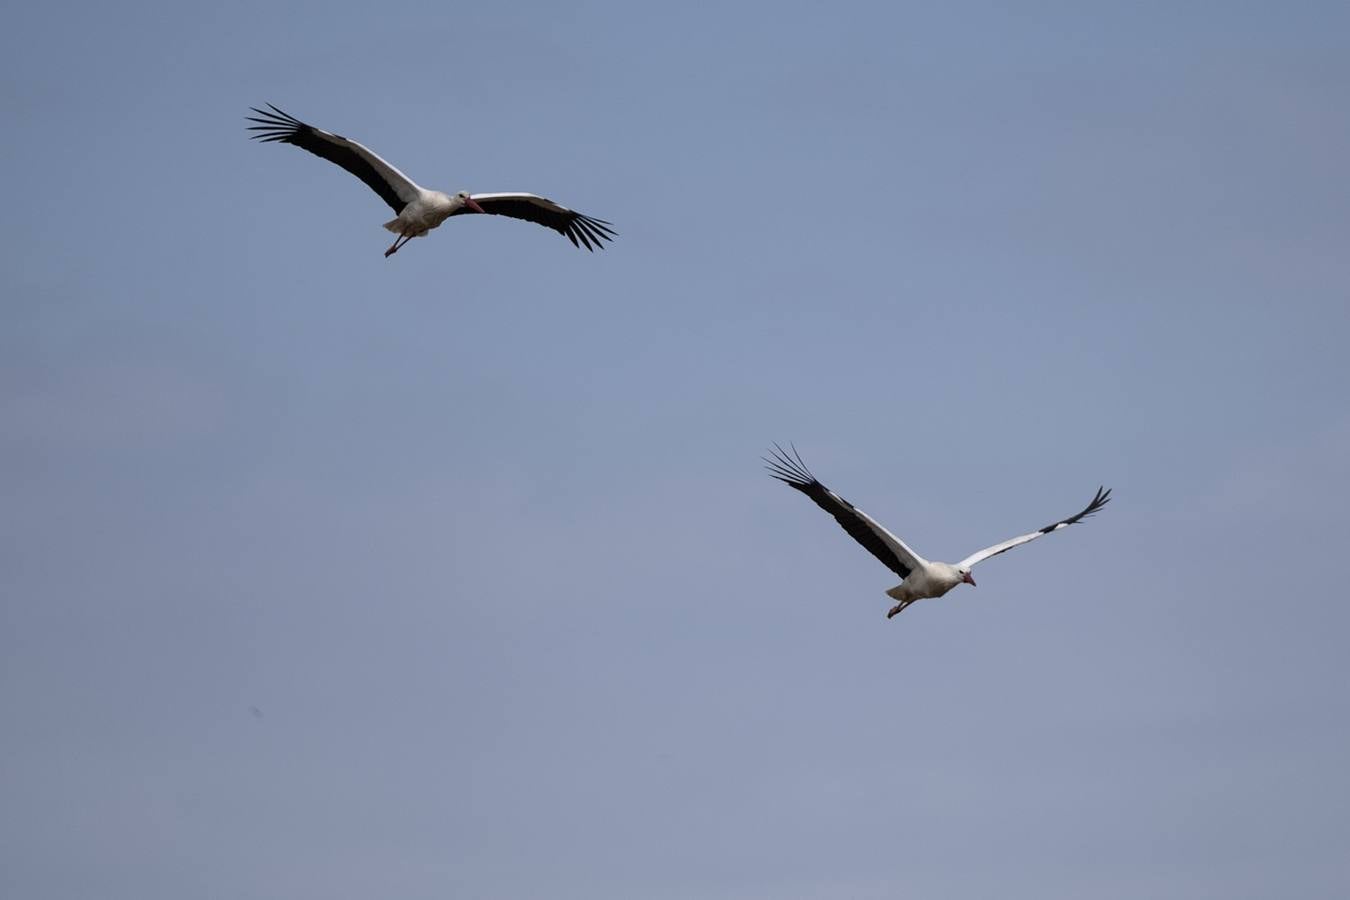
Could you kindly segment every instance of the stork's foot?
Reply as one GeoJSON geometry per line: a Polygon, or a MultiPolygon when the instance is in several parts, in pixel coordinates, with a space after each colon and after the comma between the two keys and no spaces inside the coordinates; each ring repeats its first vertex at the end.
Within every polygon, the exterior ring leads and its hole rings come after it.
{"type": "Polygon", "coordinates": [[[898,604],[891,608],[887,614],[888,620],[892,618],[901,612],[914,601],[910,600],[898,604]]]}
{"type": "Polygon", "coordinates": [[[387,258],[397,252],[398,248],[397,246],[392,246],[384,252],[384,257],[387,258]]]}

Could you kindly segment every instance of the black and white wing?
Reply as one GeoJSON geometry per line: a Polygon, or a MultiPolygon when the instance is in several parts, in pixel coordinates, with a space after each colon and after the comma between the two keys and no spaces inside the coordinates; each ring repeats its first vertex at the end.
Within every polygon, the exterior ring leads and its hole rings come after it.
{"type": "Polygon", "coordinates": [[[373,190],[397,213],[419,196],[421,190],[417,184],[365,146],[339,135],[327,132],[302,122],[268,103],[271,112],[250,108],[259,116],[245,119],[257,123],[248,129],[256,133],[251,136],[263,142],[282,142],[292,144],[338,165],[357,177],[373,190]]]}
{"type": "MultiPolygon", "coordinates": [[[[603,242],[610,240],[617,234],[610,223],[575,212],[543,197],[527,193],[482,193],[471,195],[471,199],[479,205],[485,213],[510,217],[533,222],[555,230],[567,237],[577,247],[583,246],[590,251],[603,247],[603,242]]],[[[453,215],[471,212],[467,207],[460,207],[453,215]]]]}
{"type": "Polygon", "coordinates": [[[830,513],[846,532],[901,578],[907,578],[914,569],[924,566],[928,563],[883,526],[820,483],[808,470],[793,447],[791,456],[776,444],[772,458],[764,457],[766,466],[773,477],[804,493],[823,509],[830,513]]]}
{"type": "Polygon", "coordinates": [[[978,551],[958,563],[959,568],[969,568],[984,560],[1078,522],[1100,511],[1110,499],[1111,490],[1100,487],[1089,505],[1077,514],[1046,526],[1036,531],[1016,537],[978,551]]]}

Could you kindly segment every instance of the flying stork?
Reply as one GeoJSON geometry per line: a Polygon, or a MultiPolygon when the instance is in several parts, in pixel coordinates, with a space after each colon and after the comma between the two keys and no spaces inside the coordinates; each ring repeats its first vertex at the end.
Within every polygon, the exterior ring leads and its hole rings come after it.
{"type": "Polygon", "coordinates": [[[1100,511],[1110,499],[1110,489],[1099,488],[1088,506],[1075,515],[975,552],[955,565],[924,559],[883,526],[827,488],[807,469],[793,446],[791,456],[775,444],[772,458],[763,458],[772,477],[803,493],[833,516],[849,535],[903,579],[901,584],[885,592],[898,603],[886,613],[889,620],[917,600],[940,597],[961,583],[976,586],[970,570],[979,562],[1078,522],[1100,511]]]}
{"type": "Polygon", "coordinates": [[[395,211],[396,217],[382,226],[399,236],[384,254],[386,259],[413,238],[423,236],[452,216],[470,213],[501,215],[534,222],[558,231],[578,246],[593,252],[616,234],[609,222],[583,215],[537,195],[526,193],[488,193],[472,194],[462,191],[452,196],[422,188],[389,163],[360,143],[304,123],[269,103],[270,112],[250,107],[257,116],[247,116],[254,139],[292,144],[338,165],[360,179],[395,211]]]}

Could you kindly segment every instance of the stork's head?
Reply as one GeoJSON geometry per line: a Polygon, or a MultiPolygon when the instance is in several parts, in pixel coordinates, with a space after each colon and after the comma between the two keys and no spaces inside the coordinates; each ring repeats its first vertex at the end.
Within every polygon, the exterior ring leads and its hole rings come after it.
{"type": "Polygon", "coordinates": [[[475,201],[467,191],[461,191],[454,197],[460,207],[466,207],[472,211],[478,213],[483,213],[484,211],[480,205],[475,201]]]}
{"type": "Polygon", "coordinates": [[[977,586],[971,574],[971,569],[964,567],[958,567],[957,572],[961,577],[961,582],[973,586],[977,586]]]}

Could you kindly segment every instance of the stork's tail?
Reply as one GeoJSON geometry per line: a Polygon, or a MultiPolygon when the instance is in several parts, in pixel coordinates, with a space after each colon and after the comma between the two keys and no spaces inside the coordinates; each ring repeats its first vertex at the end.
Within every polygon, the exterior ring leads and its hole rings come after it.
{"type": "Polygon", "coordinates": [[[382,227],[391,232],[397,234],[402,234],[404,229],[401,220],[397,217],[385,223],[384,223],[382,227]]]}

